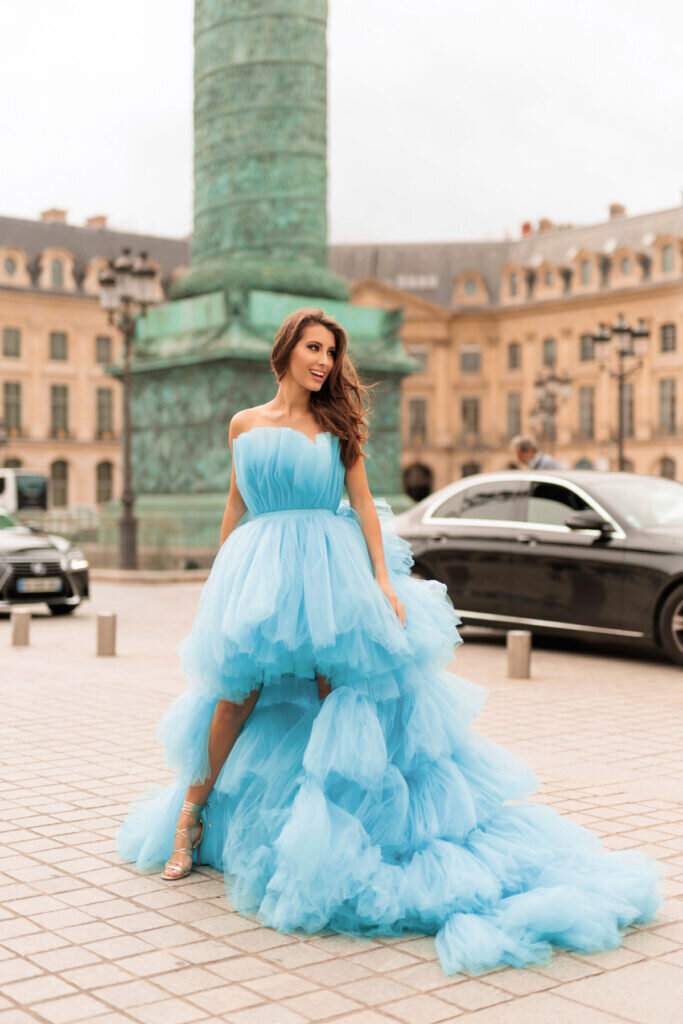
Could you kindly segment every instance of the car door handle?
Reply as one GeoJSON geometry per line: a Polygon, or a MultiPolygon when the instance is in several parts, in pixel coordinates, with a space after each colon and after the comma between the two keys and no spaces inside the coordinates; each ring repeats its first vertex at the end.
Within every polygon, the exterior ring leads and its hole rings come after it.
{"type": "Polygon", "coordinates": [[[519,543],[529,545],[531,546],[536,545],[537,541],[532,535],[524,534],[517,534],[515,540],[519,543]]]}

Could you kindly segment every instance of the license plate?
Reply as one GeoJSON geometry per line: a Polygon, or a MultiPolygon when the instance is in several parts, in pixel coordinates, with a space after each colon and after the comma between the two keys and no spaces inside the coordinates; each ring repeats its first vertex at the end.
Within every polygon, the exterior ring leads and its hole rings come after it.
{"type": "Polygon", "coordinates": [[[17,581],[17,590],[21,593],[34,593],[57,592],[62,590],[63,582],[61,578],[57,577],[45,577],[43,578],[22,578],[17,581]]]}

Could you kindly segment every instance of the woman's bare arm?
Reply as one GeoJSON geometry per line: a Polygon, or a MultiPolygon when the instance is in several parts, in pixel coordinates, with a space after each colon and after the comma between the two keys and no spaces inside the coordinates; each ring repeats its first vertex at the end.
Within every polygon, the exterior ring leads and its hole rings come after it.
{"type": "Polygon", "coordinates": [[[390,583],[384,555],[381,527],[374,502],[369,487],[363,458],[358,458],[352,467],[346,470],[345,481],[350,503],[360,518],[361,527],[373,568],[376,581],[389,600],[402,625],[405,626],[405,611],[390,583]]]}
{"type": "Polygon", "coordinates": [[[233,455],[231,475],[230,488],[221,526],[220,543],[221,548],[229,535],[236,527],[247,510],[246,505],[237,487],[234,461],[233,442],[244,427],[242,414],[238,413],[232,419],[230,424],[229,437],[230,448],[233,455]]]}

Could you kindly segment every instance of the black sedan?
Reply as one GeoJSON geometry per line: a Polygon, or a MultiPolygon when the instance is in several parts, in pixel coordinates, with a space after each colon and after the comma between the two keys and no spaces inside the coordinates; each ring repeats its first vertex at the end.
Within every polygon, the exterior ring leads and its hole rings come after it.
{"type": "Polygon", "coordinates": [[[410,542],[415,556],[414,574],[443,581],[464,623],[569,635],[599,635],[657,643],[674,662],[683,665],[683,485],[662,478],[626,473],[523,471],[511,471],[467,477],[433,494],[396,519],[395,531],[410,542]]]}
{"type": "Polygon", "coordinates": [[[9,514],[0,509],[0,611],[21,604],[45,602],[53,615],[65,615],[73,612],[89,593],[88,563],[82,552],[64,538],[39,532],[14,520],[9,514]]]}

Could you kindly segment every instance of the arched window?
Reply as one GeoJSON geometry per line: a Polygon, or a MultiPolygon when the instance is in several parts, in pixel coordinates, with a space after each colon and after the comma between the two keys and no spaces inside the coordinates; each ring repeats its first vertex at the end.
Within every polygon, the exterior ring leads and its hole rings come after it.
{"type": "Polygon", "coordinates": [[[594,469],[594,466],[590,459],[584,458],[580,458],[575,462],[574,467],[576,469],[594,469]]]}
{"type": "Polygon", "coordinates": [[[676,478],[676,463],[674,459],[670,457],[665,456],[661,458],[659,469],[660,476],[672,480],[676,478]]]}
{"type": "Polygon", "coordinates": [[[19,458],[7,457],[4,462],[4,468],[19,468],[22,466],[22,462],[19,458]]]}
{"type": "Polygon", "coordinates": [[[422,464],[417,463],[406,467],[403,473],[403,481],[404,491],[417,502],[428,496],[433,491],[433,474],[430,468],[422,464]]]}
{"type": "Polygon", "coordinates": [[[112,499],[113,489],[113,464],[108,461],[99,462],[96,468],[96,503],[101,504],[106,503],[112,499]]]}
{"type": "Polygon", "coordinates": [[[68,466],[66,461],[62,460],[57,460],[51,464],[50,471],[52,503],[53,507],[65,507],[68,503],[68,466]]]}
{"type": "Polygon", "coordinates": [[[482,470],[479,464],[475,462],[468,462],[462,465],[462,476],[465,477],[477,474],[482,470]]]}

